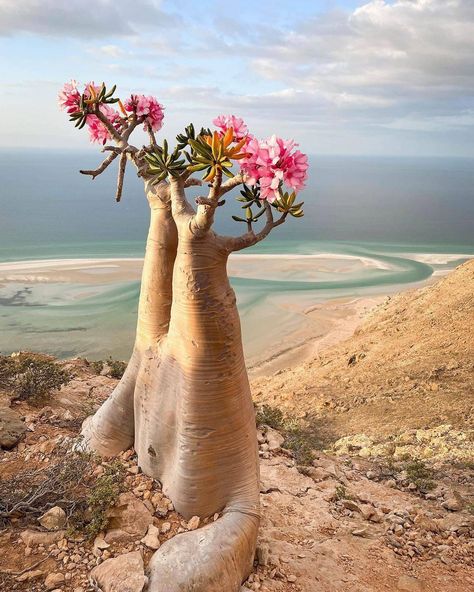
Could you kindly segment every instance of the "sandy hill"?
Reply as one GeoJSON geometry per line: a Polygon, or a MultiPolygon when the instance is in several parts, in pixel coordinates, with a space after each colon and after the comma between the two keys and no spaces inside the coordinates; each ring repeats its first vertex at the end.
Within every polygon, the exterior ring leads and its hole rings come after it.
{"type": "Polygon", "coordinates": [[[447,424],[462,430],[471,425],[474,418],[474,261],[470,260],[435,284],[416,290],[402,293],[388,299],[368,316],[352,337],[322,352],[317,358],[291,369],[281,370],[272,376],[255,379],[252,384],[256,403],[278,407],[293,415],[301,416],[311,414],[328,442],[349,434],[363,433],[373,437],[384,437],[409,429],[427,428],[447,424]]]}

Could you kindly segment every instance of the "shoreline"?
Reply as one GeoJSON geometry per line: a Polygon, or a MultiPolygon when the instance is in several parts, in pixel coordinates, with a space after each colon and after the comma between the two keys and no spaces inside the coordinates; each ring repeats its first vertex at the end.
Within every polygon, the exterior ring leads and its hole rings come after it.
{"type": "MultiPolygon", "coordinates": [[[[378,277],[390,272],[392,266],[374,256],[327,253],[303,254],[269,254],[237,254],[229,259],[228,269],[231,280],[244,280],[247,284],[234,286],[237,292],[243,332],[246,363],[251,379],[271,375],[315,357],[327,348],[350,337],[365,318],[391,295],[434,283],[452,271],[454,263],[461,259],[473,258],[466,254],[412,253],[410,259],[433,265],[430,277],[390,283],[378,282],[378,277]],[[373,283],[345,288],[343,282],[356,277],[373,277],[373,283]],[[335,287],[301,290],[292,288],[296,284],[313,284],[315,279],[335,287]],[[267,287],[264,282],[259,280],[271,280],[267,287]],[[271,285],[276,277],[278,286],[271,285]]],[[[110,258],[55,259],[20,261],[0,263],[0,288],[6,289],[6,297],[0,300],[6,321],[18,325],[18,333],[5,334],[0,350],[25,349],[34,343],[47,352],[49,333],[74,331],[70,319],[81,318],[81,334],[76,334],[76,346],[68,344],[67,352],[77,349],[77,355],[85,355],[94,360],[97,356],[87,344],[100,345],[101,333],[97,331],[104,314],[115,315],[122,303],[109,288],[115,285],[126,291],[124,299],[130,298],[130,283],[140,281],[143,258],[110,258]],[[85,322],[78,307],[85,306],[92,295],[99,299],[88,309],[89,321],[85,322]],[[35,324],[35,302],[41,303],[44,321],[37,329],[35,324]],[[31,337],[29,343],[20,337],[25,322],[31,337]],[[69,317],[66,307],[71,304],[76,307],[69,317]],[[67,318],[67,325],[62,325],[62,318],[67,318]],[[30,308],[14,308],[19,304],[30,308]],[[109,297],[114,304],[108,305],[109,297]],[[36,333],[38,340],[32,340],[36,333]]],[[[131,303],[127,309],[128,326],[115,328],[114,342],[126,344],[135,322],[131,303]]],[[[118,350],[109,352],[114,357],[124,357],[118,350]]],[[[110,315],[108,331],[115,326],[110,315]]]]}
{"type": "Polygon", "coordinates": [[[285,335],[285,346],[279,350],[272,353],[263,351],[247,361],[248,374],[251,379],[277,374],[286,369],[301,364],[310,359],[314,358],[326,349],[352,336],[357,327],[381,304],[385,302],[389,295],[384,293],[372,296],[353,298],[333,299],[313,305],[303,311],[306,321],[302,327],[285,335]]]}

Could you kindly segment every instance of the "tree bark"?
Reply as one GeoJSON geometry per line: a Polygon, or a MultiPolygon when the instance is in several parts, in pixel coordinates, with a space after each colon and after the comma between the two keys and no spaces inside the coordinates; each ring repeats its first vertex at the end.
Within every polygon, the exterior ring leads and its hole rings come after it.
{"type": "Polygon", "coordinates": [[[213,231],[193,235],[189,208],[183,190],[170,208],[170,200],[150,197],[151,221],[143,272],[135,348],[127,370],[118,386],[96,415],[85,424],[83,432],[87,446],[105,455],[114,455],[134,444],[138,457],[138,463],[144,472],[158,480],[178,511],[187,519],[195,515],[205,518],[219,512],[225,513],[220,519],[199,530],[176,536],[157,551],[149,564],[150,592],[237,592],[252,568],[259,522],[259,480],[255,417],[242,349],[240,323],[234,293],[228,281],[226,266],[229,251],[213,231]]]}

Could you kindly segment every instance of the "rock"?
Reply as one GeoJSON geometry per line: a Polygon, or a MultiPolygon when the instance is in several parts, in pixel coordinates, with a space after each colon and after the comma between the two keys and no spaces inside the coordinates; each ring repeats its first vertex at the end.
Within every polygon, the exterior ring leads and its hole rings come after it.
{"type": "Polygon", "coordinates": [[[354,501],[347,499],[342,500],[343,507],[351,511],[357,512],[361,512],[361,510],[359,506],[354,501]]]}
{"type": "Polygon", "coordinates": [[[147,578],[144,573],[144,566],[142,557],[139,551],[134,551],[117,557],[108,559],[99,565],[93,568],[90,574],[90,579],[93,584],[100,587],[103,592],[142,592],[147,582],[147,578]]]}
{"type": "Polygon", "coordinates": [[[163,534],[167,534],[171,529],[171,523],[167,522],[164,522],[161,526],[161,533],[163,534]]]}
{"type": "Polygon", "coordinates": [[[295,575],[288,575],[287,577],[287,581],[291,583],[296,582],[297,578],[295,575]]]}
{"type": "Polygon", "coordinates": [[[281,448],[284,441],[284,437],[280,433],[273,429],[267,426],[266,434],[266,438],[268,445],[268,449],[271,451],[275,451],[281,448]]]}
{"type": "Polygon", "coordinates": [[[110,546],[101,536],[97,536],[94,541],[94,548],[101,550],[103,550],[109,548],[110,546]]]}
{"type": "Polygon", "coordinates": [[[59,585],[63,584],[65,580],[65,575],[59,572],[54,572],[49,574],[48,575],[45,580],[44,584],[46,589],[49,590],[54,590],[59,585]]]}
{"type": "Polygon", "coordinates": [[[140,541],[148,547],[155,550],[160,547],[159,535],[160,529],[150,523],[146,536],[140,541]]]}
{"type": "Polygon", "coordinates": [[[27,429],[26,425],[22,420],[20,415],[16,412],[8,407],[0,407],[0,448],[11,449],[22,437],[27,429]]]}
{"type": "Polygon", "coordinates": [[[454,492],[453,494],[448,496],[442,504],[441,503],[442,507],[450,511],[455,512],[462,510],[463,504],[461,497],[454,492]]]}
{"type": "Polygon", "coordinates": [[[64,527],[67,519],[65,511],[59,506],[55,506],[49,510],[42,516],[38,520],[41,526],[45,528],[50,531],[55,531],[60,529],[64,527]]]}
{"type": "Polygon", "coordinates": [[[398,579],[397,586],[397,590],[404,592],[423,592],[423,587],[422,582],[416,578],[407,575],[403,575],[398,579]]]}
{"type": "Polygon", "coordinates": [[[359,511],[365,520],[371,520],[375,512],[375,509],[371,506],[367,504],[364,504],[359,507],[359,511]]]}
{"type": "Polygon", "coordinates": [[[369,532],[368,528],[361,528],[359,529],[355,529],[351,531],[351,533],[353,536],[362,537],[362,538],[367,537],[369,536],[369,532]]]}
{"type": "Polygon", "coordinates": [[[188,530],[195,530],[199,527],[200,521],[200,517],[198,516],[193,516],[189,521],[187,525],[188,530]]]}
{"type": "Polygon", "coordinates": [[[47,547],[63,539],[65,535],[65,531],[47,532],[43,532],[30,530],[26,530],[19,535],[27,547],[32,547],[40,545],[47,547]]]}
{"type": "Polygon", "coordinates": [[[116,534],[120,537],[121,542],[125,542],[127,535],[130,540],[144,537],[148,529],[149,525],[153,523],[153,517],[144,504],[131,493],[121,493],[116,505],[108,511],[107,515],[109,519],[109,531],[106,533],[105,540],[108,544],[117,540],[116,534]],[[120,531],[118,533],[113,531],[120,531]]]}
{"type": "Polygon", "coordinates": [[[161,493],[157,493],[152,496],[151,501],[156,513],[159,517],[165,518],[169,512],[168,502],[161,493]]]}
{"type": "Polygon", "coordinates": [[[43,571],[38,569],[39,570],[32,570],[18,576],[15,579],[20,582],[29,581],[44,576],[43,571]]]}
{"type": "Polygon", "coordinates": [[[269,562],[269,549],[267,545],[262,544],[258,546],[256,550],[256,554],[257,560],[259,565],[263,566],[267,566],[269,562]]]}

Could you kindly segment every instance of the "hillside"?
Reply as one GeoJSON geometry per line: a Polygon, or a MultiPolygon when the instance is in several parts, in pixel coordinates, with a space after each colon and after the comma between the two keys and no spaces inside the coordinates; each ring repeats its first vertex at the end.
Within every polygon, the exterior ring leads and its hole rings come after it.
{"type": "Polygon", "coordinates": [[[327,444],[347,435],[364,434],[376,442],[407,431],[446,425],[463,430],[473,428],[474,410],[474,261],[469,261],[435,284],[389,298],[372,312],[350,338],[325,350],[316,358],[297,367],[279,371],[270,377],[257,378],[252,383],[255,402],[280,408],[289,414],[301,417],[309,415],[327,444]]]}
{"type": "MultiPolygon", "coordinates": [[[[253,381],[257,412],[261,483],[262,521],[253,572],[241,592],[463,592],[474,587],[473,541],[474,537],[474,440],[472,428],[474,262],[468,262],[435,285],[391,298],[374,310],[351,338],[323,351],[319,357],[296,368],[253,381]]],[[[152,553],[163,543],[183,531],[200,528],[218,516],[187,520],[177,514],[157,483],[141,473],[133,448],[116,459],[107,461],[75,451],[81,424],[112,391],[124,366],[120,362],[92,363],[79,359],[60,362],[46,355],[22,354],[0,357],[0,453],[0,588],[23,592],[112,592],[119,590],[146,592],[146,569],[152,553]],[[25,361],[37,363],[38,378],[11,382],[8,377],[25,361]],[[38,396],[39,387],[64,385],[38,396]]]]}

